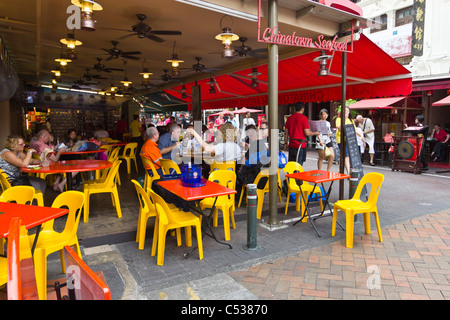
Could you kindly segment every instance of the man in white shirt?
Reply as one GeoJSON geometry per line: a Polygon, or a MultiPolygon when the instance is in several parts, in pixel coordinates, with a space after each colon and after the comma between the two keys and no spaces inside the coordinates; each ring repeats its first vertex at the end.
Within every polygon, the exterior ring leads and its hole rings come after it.
{"type": "Polygon", "coordinates": [[[370,165],[374,166],[374,156],[375,152],[374,148],[375,138],[375,128],[371,119],[369,118],[365,118],[360,115],[359,114],[356,118],[359,128],[361,128],[364,134],[366,144],[369,146],[370,164],[370,165]]]}
{"type": "Polygon", "coordinates": [[[255,125],[256,127],[256,124],[253,118],[250,117],[250,112],[248,112],[247,111],[246,116],[243,120],[243,128],[245,132],[246,127],[250,125],[255,125]]]}

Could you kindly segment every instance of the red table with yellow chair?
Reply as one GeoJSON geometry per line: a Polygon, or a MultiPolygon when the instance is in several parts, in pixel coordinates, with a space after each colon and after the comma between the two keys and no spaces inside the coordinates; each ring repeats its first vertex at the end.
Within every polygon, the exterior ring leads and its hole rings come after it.
{"type": "MultiPolygon", "coordinates": [[[[232,250],[232,245],[219,241],[216,237],[210,224],[211,219],[212,219],[218,197],[235,194],[236,190],[228,188],[209,180],[203,179],[202,181],[206,185],[198,187],[188,187],[183,185],[181,179],[175,179],[173,180],[159,181],[158,184],[172,193],[189,202],[190,208],[201,215],[205,218],[206,227],[210,230],[211,234],[203,232],[205,234],[213,238],[217,242],[227,246],[232,250]],[[211,207],[210,214],[206,214],[202,208],[201,201],[208,198],[215,198],[211,207]]],[[[187,259],[195,248],[185,255],[187,259]]]]}
{"type": "MultiPolygon", "coordinates": [[[[44,173],[48,174],[59,173],[87,172],[105,169],[111,167],[114,163],[104,160],[97,160],[88,159],[84,160],[74,160],[58,161],[50,163],[47,167],[40,166],[30,167],[25,167],[21,168],[22,172],[33,173],[44,173]]],[[[72,178],[72,174],[67,174],[67,190],[73,190],[72,178]]]]}
{"type": "MultiPolygon", "coordinates": [[[[300,194],[305,205],[305,209],[303,212],[301,219],[294,224],[295,225],[306,218],[310,218],[308,219],[320,238],[321,236],[314,223],[314,220],[325,217],[330,215],[324,215],[325,208],[328,207],[330,212],[332,212],[329,202],[329,197],[331,193],[333,182],[339,180],[350,178],[350,175],[320,170],[311,170],[313,171],[299,172],[290,174],[286,174],[286,178],[292,178],[301,181],[309,182],[314,184],[311,194],[315,194],[315,189],[318,188],[319,183],[325,191],[324,183],[331,182],[331,183],[325,195],[319,196],[317,197],[322,197],[322,202],[324,202],[321,212],[312,216],[310,208],[311,197],[309,194],[305,200],[305,198],[302,191],[300,194]]],[[[303,185],[299,184],[300,190],[302,190],[302,186],[303,185]]],[[[345,229],[337,222],[343,230],[345,229]]],[[[289,202],[289,195],[288,200],[289,202]]]]}

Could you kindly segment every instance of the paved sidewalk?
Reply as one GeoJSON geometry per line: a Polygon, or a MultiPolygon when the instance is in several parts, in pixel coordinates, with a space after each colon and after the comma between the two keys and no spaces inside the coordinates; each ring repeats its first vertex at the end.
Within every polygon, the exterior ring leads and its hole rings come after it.
{"type": "Polygon", "coordinates": [[[244,271],[230,272],[230,276],[247,289],[259,299],[326,299],[363,300],[370,299],[393,300],[430,299],[435,300],[450,299],[450,211],[444,211],[393,225],[382,230],[383,242],[379,243],[376,231],[369,235],[356,235],[353,249],[346,248],[344,240],[300,252],[300,253],[257,265],[244,271]]]}

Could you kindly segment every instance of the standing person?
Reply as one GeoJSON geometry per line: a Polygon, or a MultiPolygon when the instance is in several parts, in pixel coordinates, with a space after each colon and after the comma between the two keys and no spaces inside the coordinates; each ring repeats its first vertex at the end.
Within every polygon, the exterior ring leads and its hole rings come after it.
{"type": "Polygon", "coordinates": [[[325,148],[328,148],[330,151],[330,155],[328,156],[328,160],[327,171],[331,171],[331,168],[333,163],[334,157],[334,153],[333,144],[331,140],[332,135],[330,122],[327,119],[329,115],[327,109],[322,109],[319,113],[319,119],[320,121],[324,121],[326,124],[327,130],[327,134],[322,134],[319,136],[321,140],[323,145],[322,149],[316,147],[319,156],[317,164],[318,170],[321,170],[323,161],[325,158],[325,148]]]}
{"type": "Polygon", "coordinates": [[[443,149],[447,147],[447,144],[450,138],[450,134],[443,130],[441,128],[439,124],[435,124],[433,130],[431,134],[431,137],[436,139],[436,143],[434,144],[432,154],[431,152],[430,158],[434,161],[444,161],[443,156],[444,154],[443,149]]]}
{"type": "Polygon", "coordinates": [[[371,119],[369,118],[365,118],[360,115],[359,114],[356,118],[359,127],[362,131],[364,136],[365,142],[369,147],[370,163],[371,166],[374,166],[374,157],[375,151],[374,147],[375,141],[375,128],[371,119]]]}
{"type": "MultiPolygon", "coordinates": [[[[362,137],[362,134],[356,131],[356,126],[354,121],[351,117],[350,110],[348,107],[345,107],[345,125],[352,124],[355,126],[355,132],[357,136],[362,137]]],[[[337,132],[336,130],[336,141],[338,145],[339,149],[340,148],[341,138],[341,130],[340,132],[341,125],[341,118],[339,117],[335,120],[337,132]]],[[[347,173],[349,174],[350,170],[350,161],[348,151],[348,146],[346,146],[345,154],[345,158],[344,165],[347,173]]]]}
{"type": "Polygon", "coordinates": [[[251,118],[250,113],[251,112],[247,112],[245,118],[243,120],[243,128],[245,132],[247,126],[252,125],[256,126],[256,124],[253,118],[251,118]]]}
{"type": "Polygon", "coordinates": [[[127,123],[125,118],[126,118],[125,114],[121,114],[121,119],[117,121],[116,126],[116,132],[117,138],[118,140],[123,141],[123,134],[127,132],[127,123]]]}
{"type": "Polygon", "coordinates": [[[286,122],[285,129],[285,149],[289,151],[288,161],[293,161],[297,162],[302,166],[305,158],[306,158],[306,136],[319,136],[320,132],[312,132],[309,127],[309,121],[307,117],[303,115],[303,113],[305,106],[302,102],[295,107],[296,112],[289,117],[286,122]],[[305,140],[302,144],[297,140],[305,140]]]}
{"type": "Polygon", "coordinates": [[[220,112],[218,118],[214,121],[214,125],[215,131],[219,130],[221,126],[225,123],[224,114],[223,112],[220,112]]]}
{"type": "Polygon", "coordinates": [[[169,126],[169,132],[167,132],[160,136],[158,144],[158,148],[160,149],[162,156],[165,159],[172,159],[172,150],[178,147],[179,147],[180,143],[178,142],[181,132],[181,128],[175,123],[171,123],[169,126]]]}
{"type": "Polygon", "coordinates": [[[139,154],[143,143],[142,134],[142,125],[140,121],[139,120],[139,115],[135,114],[133,116],[134,121],[132,122],[130,126],[131,136],[130,141],[132,142],[136,142],[138,143],[137,152],[139,154]]]}
{"type": "Polygon", "coordinates": [[[235,129],[239,130],[239,120],[238,116],[237,116],[233,113],[232,112],[229,116],[229,120],[233,125],[235,128],[235,129]]]}

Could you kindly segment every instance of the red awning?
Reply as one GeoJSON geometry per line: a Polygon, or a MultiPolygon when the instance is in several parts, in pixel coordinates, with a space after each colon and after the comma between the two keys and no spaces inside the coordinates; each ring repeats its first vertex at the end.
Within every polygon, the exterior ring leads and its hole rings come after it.
{"type": "MultiPolygon", "coordinates": [[[[411,94],[412,84],[412,78],[411,73],[365,36],[361,35],[360,40],[354,42],[354,48],[353,53],[348,53],[347,76],[347,99],[360,99],[382,97],[403,96],[411,94]]],[[[308,102],[337,101],[341,100],[341,80],[342,52],[335,52],[331,64],[329,76],[322,77],[318,76],[319,64],[312,60],[319,55],[319,51],[279,61],[279,104],[287,104],[299,102],[308,102]]],[[[268,65],[257,67],[259,86],[251,89],[251,68],[241,71],[215,77],[215,93],[210,93],[210,78],[197,81],[201,88],[202,109],[235,108],[260,106],[268,104],[267,94],[268,90],[268,65]]],[[[181,100],[181,85],[172,89],[165,89],[181,100]]],[[[192,92],[193,83],[185,84],[186,92],[192,92]]],[[[193,101],[189,98],[184,100],[189,104],[193,101]]]]}
{"type": "Polygon", "coordinates": [[[447,97],[432,104],[434,106],[450,106],[450,96],[447,96],[447,97]]]}
{"type": "Polygon", "coordinates": [[[365,109],[392,109],[392,105],[398,102],[399,101],[404,99],[404,97],[398,97],[396,98],[389,98],[369,99],[365,99],[357,102],[349,106],[350,109],[360,110],[365,109]]]}

